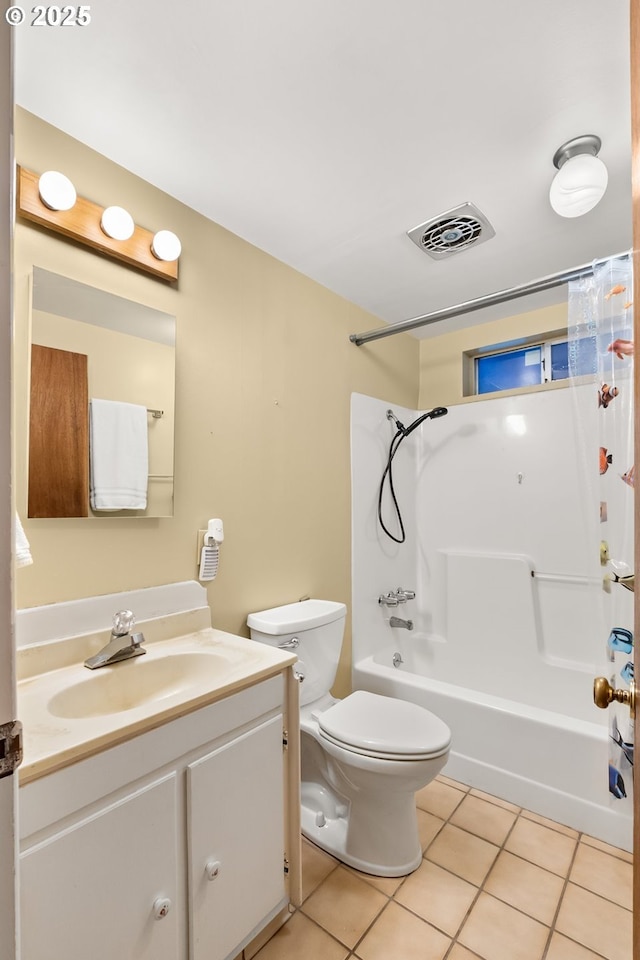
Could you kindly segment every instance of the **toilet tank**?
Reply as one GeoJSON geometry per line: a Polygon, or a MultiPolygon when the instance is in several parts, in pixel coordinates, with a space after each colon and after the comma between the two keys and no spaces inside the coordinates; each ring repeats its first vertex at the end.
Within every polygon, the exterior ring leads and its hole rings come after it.
{"type": "Polygon", "coordinates": [[[297,655],[305,678],[300,689],[300,702],[305,705],[311,703],[328,693],[333,685],[340,657],[347,608],[343,603],[314,599],[310,599],[250,614],[247,619],[252,639],[275,646],[287,645],[284,649],[292,649],[297,655]],[[298,643],[290,644],[297,639],[298,643]]]}

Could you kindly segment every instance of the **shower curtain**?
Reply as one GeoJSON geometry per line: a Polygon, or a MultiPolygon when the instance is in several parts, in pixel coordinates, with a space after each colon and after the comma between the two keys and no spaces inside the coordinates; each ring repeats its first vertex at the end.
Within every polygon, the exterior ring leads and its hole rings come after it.
{"type": "MultiPolygon", "coordinates": [[[[573,390],[581,445],[589,515],[585,520],[591,546],[593,566],[600,574],[595,578],[599,598],[602,671],[614,688],[628,688],[633,678],[634,522],[633,385],[634,346],[633,342],[632,263],[630,256],[594,264],[592,275],[569,283],[568,346],[569,375],[573,386],[592,384],[593,390],[573,390]]],[[[611,803],[632,805],[633,727],[628,706],[613,702],[608,709],[609,734],[608,785],[611,803]]]]}

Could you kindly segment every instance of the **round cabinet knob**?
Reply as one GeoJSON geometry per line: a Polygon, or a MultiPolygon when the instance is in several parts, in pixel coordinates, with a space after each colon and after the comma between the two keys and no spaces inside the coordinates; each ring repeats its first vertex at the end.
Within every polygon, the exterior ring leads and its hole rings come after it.
{"type": "Polygon", "coordinates": [[[158,898],[154,901],[153,908],[153,914],[155,919],[158,920],[162,919],[167,916],[172,906],[170,898],[158,898]]]}
{"type": "Polygon", "coordinates": [[[212,860],[207,862],[205,866],[205,873],[209,881],[213,881],[218,877],[221,867],[221,862],[216,860],[212,860]]]}

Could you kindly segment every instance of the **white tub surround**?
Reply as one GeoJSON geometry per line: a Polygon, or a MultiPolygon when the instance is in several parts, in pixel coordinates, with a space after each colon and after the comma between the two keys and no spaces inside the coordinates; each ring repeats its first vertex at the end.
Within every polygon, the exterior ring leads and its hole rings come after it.
{"type": "MultiPolygon", "coordinates": [[[[600,601],[603,571],[590,546],[588,526],[594,505],[594,489],[587,483],[574,421],[574,392],[586,391],[585,401],[596,408],[592,386],[477,401],[450,407],[448,415],[423,424],[403,442],[394,461],[394,483],[407,535],[405,544],[395,544],[381,532],[376,516],[379,486],[394,428],[385,415],[390,406],[406,426],[420,413],[354,393],[352,400],[353,687],[414,701],[441,717],[452,731],[451,755],[446,770],[453,777],[629,850],[632,822],[608,793],[607,717],[592,702],[592,678],[606,670],[603,653],[606,636],[600,601]],[[415,599],[393,608],[378,604],[378,597],[398,588],[416,591],[415,599]],[[391,626],[391,616],[413,620],[412,631],[391,626]]],[[[615,493],[629,494],[621,480],[615,493]]],[[[620,598],[632,607],[632,594],[620,598]]]]}

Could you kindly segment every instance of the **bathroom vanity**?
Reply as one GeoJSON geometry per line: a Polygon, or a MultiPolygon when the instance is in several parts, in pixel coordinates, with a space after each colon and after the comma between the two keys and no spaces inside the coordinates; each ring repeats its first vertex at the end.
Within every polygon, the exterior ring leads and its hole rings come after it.
{"type": "Polygon", "coordinates": [[[18,690],[20,714],[25,730],[25,759],[19,773],[22,956],[27,960],[48,960],[52,957],[103,960],[226,960],[234,957],[264,930],[276,929],[286,916],[289,902],[299,902],[298,686],[290,668],[296,658],[263,646],[207,627],[182,637],[147,644],[148,655],[96,671],[83,670],[82,661],[38,672],[38,660],[50,655],[29,650],[18,690]]]}

